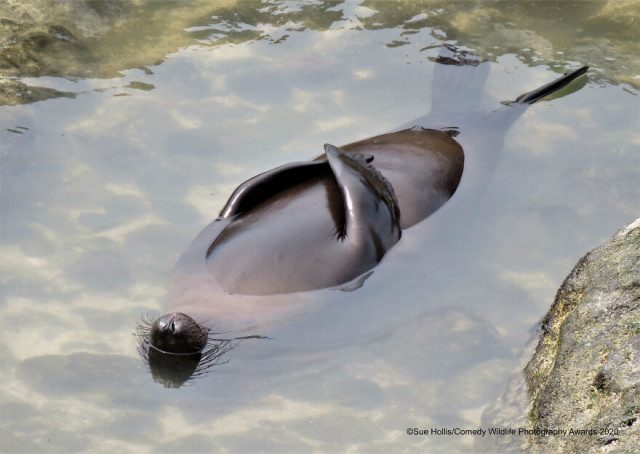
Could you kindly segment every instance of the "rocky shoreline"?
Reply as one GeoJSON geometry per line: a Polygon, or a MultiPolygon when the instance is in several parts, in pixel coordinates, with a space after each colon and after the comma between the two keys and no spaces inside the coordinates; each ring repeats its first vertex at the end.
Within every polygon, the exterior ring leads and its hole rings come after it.
{"type": "MultiPolygon", "coordinates": [[[[584,256],[576,265],[558,291],[553,304],[541,323],[537,345],[530,361],[515,375],[506,391],[495,404],[484,412],[482,426],[525,427],[527,436],[486,437],[478,447],[483,450],[519,451],[523,450],[534,453],[561,452],[640,452],[640,218],[618,232],[609,240],[584,256]]],[[[528,348],[522,358],[529,358],[532,350],[528,348]]]]}

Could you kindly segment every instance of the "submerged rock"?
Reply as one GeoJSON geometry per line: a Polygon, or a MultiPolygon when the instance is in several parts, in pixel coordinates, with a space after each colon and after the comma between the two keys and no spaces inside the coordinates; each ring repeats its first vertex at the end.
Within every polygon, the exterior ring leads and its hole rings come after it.
{"type": "Polygon", "coordinates": [[[626,83],[635,88],[640,87],[637,30],[640,11],[635,0],[618,0],[581,2],[578,9],[573,2],[456,2],[454,8],[448,1],[398,2],[370,0],[357,17],[349,18],[349,2],[334,0],[307,3],[294,8],[258,0],[191,0],[187,2],[147,0],[1,0],[0,5],[0,78],[15,78],[49,76],[77,78],[119,78],[125,70],[160,64],[167,55],[187,46],[214,46],[264,40],[279,45],[292,34],[306,30],[323,31],[353,26],[369,30],[394,29],[398,32],[390,37],[389,47],[402,46],[416,41],[408,38],[430,35],[437,41],[447,39],[471,48],[483,60],[495,60],[504,54],[515,55],[529,66],[548,65],[555,71],[563,72],[580,61],[598,69],[590,73],[590,80],[616,84],[626,83]]]}
{"type": "Polygon", "coordinates": [[[71,72],[84,75],[79,69],[88,63],[91,59],[90,52],[72,32],[62,25],[38,24],[22,20],[12,20],[0,16],[0,41],[2,45],[0,49],[0,76],[7,77],[36,77],[48,75],[55,76],[65,75],[71,72]]]}
{"type": "Polygon", "coordinates": [[[499,437],[481,441],[483,449],[519,450],[523,448],[534,453],[563,452],[640,452],[640,217],[601,246],[590,252],[581,259],[559,289],[554,302],[541,324],[541,335],[533,356],[522,372],[518,373],[500,400],[483,414],[483,427],[519,427],[531,431],[526,435],[499,437]],[[547,433],[560,429],[567,432],[555,435],[547,433]]]}
{"type": "Polygon", "coordinates": [[[64,92],[49,88],[33,86],[31,86],[19,81],[10,79],[0,80],[0,105],[14,105],[35,102],[57,97],[75,98],[76,94],[71,92],[64,92]]]}

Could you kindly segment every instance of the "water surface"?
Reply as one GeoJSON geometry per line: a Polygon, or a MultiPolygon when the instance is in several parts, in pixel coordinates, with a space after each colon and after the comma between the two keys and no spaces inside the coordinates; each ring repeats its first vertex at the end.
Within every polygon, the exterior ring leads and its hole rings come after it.
{"type": "Polygon", "coordinates": [[[626,21],[633,2],[580,2],[580,9],[529,2],[326,2],[197,2],[189,10],[164,1],[88,14],[81,5],[57,17],[87,50],[81,55],[45,46],[39,53],[60,52],[71,59],[35,59],[30,71],[6,70],[4,74],[27,86],[45,87],[75,96],[0,107],[2,159],[2,224],[1,445],[3,451],[257,451],[466,452],[474,449],[474,437],[407,437],[406,427],[478,427],[483,410],[500,395],[536,323],[549,308],[557,288],[579,258],[637,216],[640,207],[637,32],[626,21]],[[244,341],[209,375],[177,390],[154,383],[137,353],[133,332],[141,314],[161,310],[175,261],[201,229],[213,219],[236,185],[257,173],[287,162],[309,159],[321,153],[325,141],[339,145],[385,132],[430,111],[433,58],[444,41],[475,49],[490,65],[484,104],[488,109],[557,77],[560,70],[591,64],[590,83],[572,95],[534,105],[506,133],[501,159],[467,214],[445,208],[407,232],[361,289],[353,292],[322,291],[312,310],[262,330],[272,339],[244,341]]]}

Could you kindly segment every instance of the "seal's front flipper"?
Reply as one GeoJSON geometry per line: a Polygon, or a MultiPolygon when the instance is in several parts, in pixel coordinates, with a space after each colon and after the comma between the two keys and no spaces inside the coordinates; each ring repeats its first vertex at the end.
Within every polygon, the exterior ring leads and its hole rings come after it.
{"type": "Polygon", "coordinates": [[[287,164],[258,175],[242,183],[232,194],[219,215],[219,219],[232,218],[241,215],[278,193],[293,186],[313,178],[319,177],[330,173],[330,169],[326,161],[309,161],[287,164]]]}
{"type": "Polygon", "coordinates": [[[341,234],[342,240],[370,252],[375,252],[376,263],[381,259],[385,252],[400,239],[400,213],[395,195],[391,184],[374,168],[367,163],[367,159],[360,155],[347,154],[339,148],[326,143],[325,148],[326,156],[341,193],[344,207],[345,219],[341,234]]]}
{"type": "MultiPolygon", "coordinates": [[[[246,181],[236,188],[219,214],[219,219],[229,219],[239,216],[280,192],[291,187],[317,177],[330,174],[331,172],[328,162],[324,159],[300,162],[283,165],[258,175],[246,181]]],[[[372,154],[360,154],[361,158],[368,163],[372,162],[374,158],[372,154]]]]}
{"type": "Polygon", "coordinates": [[[367,279],[373,274],[373,270],[367,272],[355,279],[347,283],[336,288],[336,290],[343,292],[351,292],[357,290],[362,287],[367,279]]]}

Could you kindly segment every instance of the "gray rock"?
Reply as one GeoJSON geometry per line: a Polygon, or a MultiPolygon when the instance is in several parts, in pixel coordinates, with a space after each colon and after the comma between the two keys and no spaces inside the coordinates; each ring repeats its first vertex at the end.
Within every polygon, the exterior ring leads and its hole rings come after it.
{"type": "Polygon", "coordinates": [[[540,337],[534,355],[522,372],[516,374],[507,390],[497,403],[486,410],[483,416],[483,427],[520,427],[534,431],[527,436],[495,437],[482,441],[480,448],[516,451],[523,449],[535,453],[558,452],[640,452],[640,217],[601,246],[590,252],[581,259],[559,289],[552,307],[542,321],[540,337]],[[541,431],[564,429],[566,434],[548,435],[541,431]]]}
{"type": "Polygon", "coordinates": [[[533,428],[546,429],[558,428],[595,430],[597,434],[567,435],[560,437],[530,436],[531,452],[563,451],[568,452],[600,452],[603,447],[612,452],[638,452],[640,448],[640,313],[640,218],[618,233],[610,240],[581,259],[558,291],[554,304],[542,322],[542,335],[533,358],[525,369],[527,388],[532,403],[529,414],[529,423],[533,428]]]}

